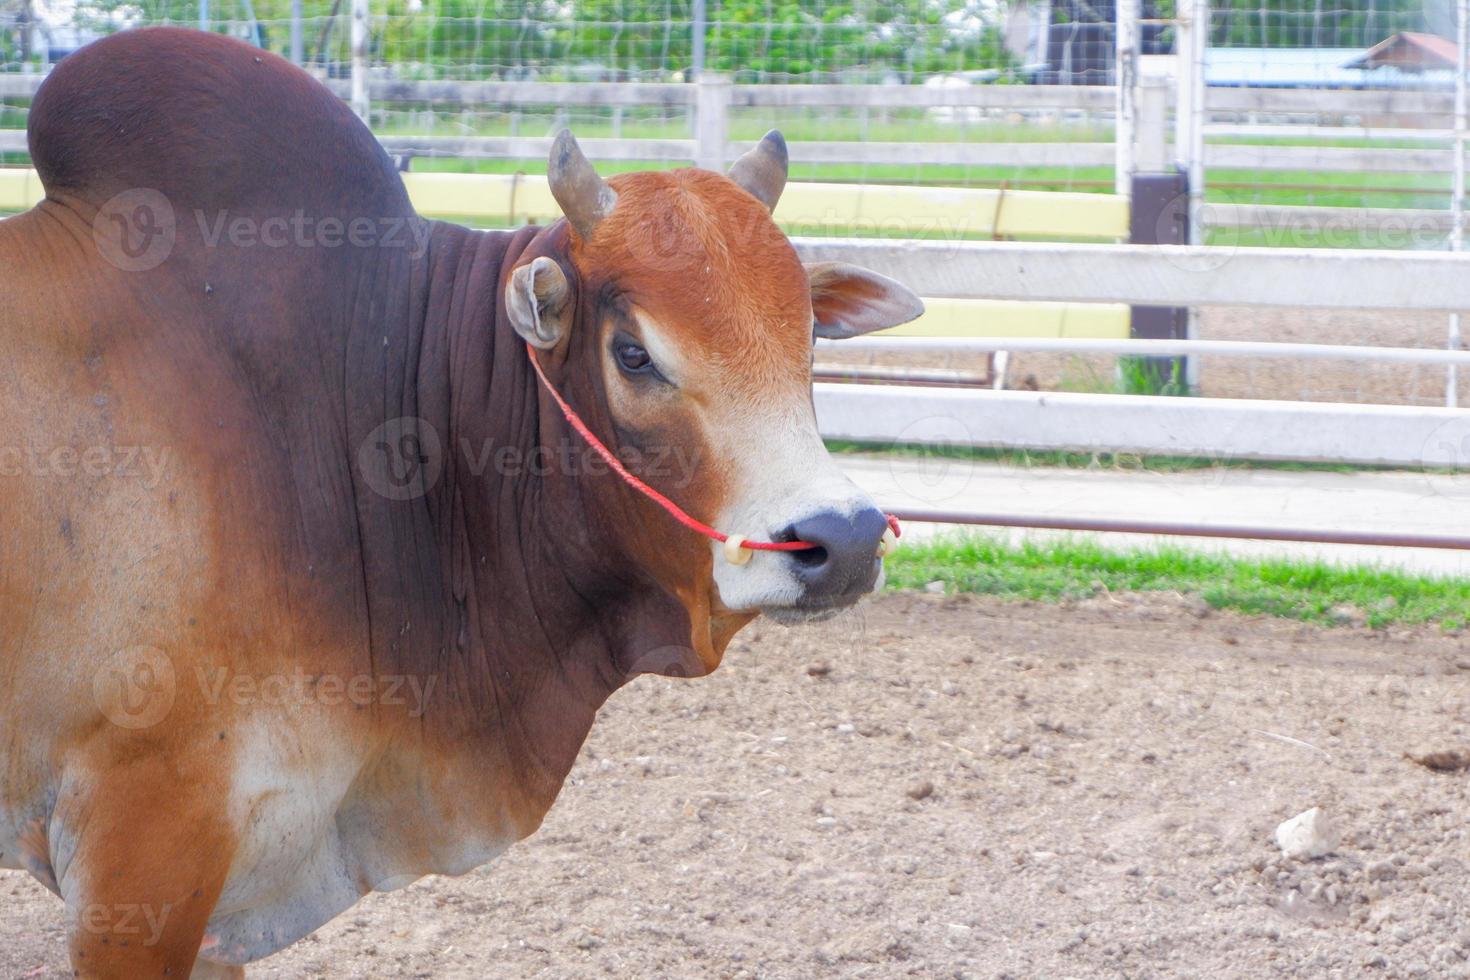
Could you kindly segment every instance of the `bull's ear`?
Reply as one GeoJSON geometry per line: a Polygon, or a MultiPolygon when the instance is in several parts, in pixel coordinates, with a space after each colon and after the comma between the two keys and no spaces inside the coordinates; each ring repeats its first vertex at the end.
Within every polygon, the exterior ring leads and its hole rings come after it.
{"type": "Polygon", "coordinates": [[[896,326],[913,320],[924,312],[923,302],[914,292],[892,279],[859,267],[836,261],[806,264],[810,281],[815,336],[829,339],[844,339],[896,326]]]}
{"type": "Polygon", "coordinates": [[[507,314],[514,328],[521,337],[538,349],[551,349],[566,336],[570,328],[574,307],[571,287],[561,267],[550,257],[540,256],[529,263],[516,268],[509,277],[505,298],[507,314]]]}

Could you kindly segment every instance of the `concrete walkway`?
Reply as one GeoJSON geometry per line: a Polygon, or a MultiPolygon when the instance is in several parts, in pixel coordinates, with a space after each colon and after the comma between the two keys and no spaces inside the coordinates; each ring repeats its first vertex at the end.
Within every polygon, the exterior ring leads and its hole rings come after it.
{"type": "MultiPolygon", "coordinates": [[[[841,455],[838,460],[851,477],[888,509],[905,506],[1067,517],[1100,517],[1242,525],[1470,535],[1470,474],[1371,472],[1344,473],[1217,469],[1170,473],[1013,466],[938,458],[841,455]]],[[[1470,552],[1117,534],[1096,536],[1105,545],[1125,547],[1163,543],[1209,552],[1244,556],[1282,556],[1319,558],[1337,563],[1404,568],[1431,574],[1470,576],[1470,552]]],[[[1054,537],[1065,532],[976,529],[1017,539],[1054,537]]],[[[914,524],[905,531],[913,539],[956,528],[949,526],[914,524]]]]}

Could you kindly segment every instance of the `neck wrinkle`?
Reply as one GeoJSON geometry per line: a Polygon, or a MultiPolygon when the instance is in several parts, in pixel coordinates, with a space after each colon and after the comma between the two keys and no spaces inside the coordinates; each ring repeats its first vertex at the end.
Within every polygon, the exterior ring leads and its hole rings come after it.
{"type": "Polygon", "coordinates": [[[426,500],[443,575],[443,647],[435,659],[450,679],[448,712],[425,738],[442,745],[500,759],[535,820],[550,804],[577,755],[597,709],[624,679],[615,672],[611,639],[598,628],[596,603],[572,583],[552,536],[586,524],[571,474],[542,473],[526,464],[561,420],[543,415],[544,402],[519,337],[504,319],[503,289],[509,271],[543,229],[486,233],[442,224],[434,228],[415,307],[425,317],[417,380],[419,412],[442,437],[443,473],[426,500]]]}

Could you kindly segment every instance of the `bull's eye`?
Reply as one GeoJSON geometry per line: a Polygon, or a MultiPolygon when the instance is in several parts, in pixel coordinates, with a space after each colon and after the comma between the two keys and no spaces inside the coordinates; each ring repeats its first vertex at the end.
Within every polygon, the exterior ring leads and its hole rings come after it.
{"type": "Polygon", "coordinates": [[[634,343],[626,341],[620,341],[615,344],[614,352],[620,366],[625,371],[635,374],[651,372],[653,368],[653,363],[648,353],[645,349],[634,343]]]}

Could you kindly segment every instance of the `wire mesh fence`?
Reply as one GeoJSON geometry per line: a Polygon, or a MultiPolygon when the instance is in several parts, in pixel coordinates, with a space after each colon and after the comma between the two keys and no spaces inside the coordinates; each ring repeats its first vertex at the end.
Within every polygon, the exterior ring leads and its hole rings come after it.
{"type": "MultiPolygon", "coordinates": [[[[565,125],[601,149],[592,153],[604,171],[685,165],[696,155],[697,79],[723,75],[732,85],[723,131],[730,152],[778,127],[792,143],[794,179],[869,187],[945,187],[1021,192],[1115,192],[1117,18],[1135,12],[1141,74],[1161,75],[1170,95],[1156,119],[1164,168],[1184,162],[1190,150],[1174,139],[1180,76],[1195,66],[1175,51],[1197,0],[898,0],[520,0],[372,0],[363,69],[371,86],[369,124],[414,172],[538,173],[544,168],[544,140],[565,125]],[[628,82],[665,93],[645,100],[617,96],[628,82]],[[786,93],[788,89],[847,91],[826,102],[786,93]]],[[[1208,90],[1205,112],[1203,241],[1223,246],[1442,249],[1452,245],[1457,0],[1213,0],[1200,65],[1208,90]]],[[[25,164],[14,137],[24,128],[29,93],[4,81],[39,75],[74,49],[115,30],[157,24],[203,26],[290,57],[344,93],[353,68],[348,0],[0,0],[0,163],[25,164]]],[[[1349,365],[1330,377],[1318,367],[1231,361],[1201,377],[1204,392],[1274,397],[1433,402],[1443,399],[1443,370],[1349,365]]],[[[1200,336],[1217,339],[1318,339],[1342,343],[1436,345],[1445,339],[1442,317],[1270,316],[1216,308],[1199,319],[1200,336]]],[[[1039,361],[1027,356],[1016,375],[1047,387],[1107,386],[1117,381],[1110,361],[1039,361]]],[[[997,204],[989,228],[828,222],[789,230],[830,234],[1003,237],[997,204]]],[[[1052,229],[1038,236],[1097,240],[1052,229]]]]}
{"type": "MultiPolygon", "coordinates": [[[[864,82],[915,81],[947,72],[1008,69],[1014,66],[1004,44],[1005,7],[962,0],[802,0],[777,4],[758,0],[579,0],[570,4],[547,0],[390,0],[372,5],[370,56],[375,67],[391,67],[398,77],[434,79],[677,80],[699,67],[731,73],[740,81],[864,82]]],[[[343,71],[350,59],[345,21],[351,4],[336,0],[299,0],[299,18],[286,0],[8,0],[0,8],[0,64],[43,63],[91,39],[121,28],[154,24],[184,24],[232,34],[289,57],[294,54],[329,71],[343,71]]]]}
{"type": "MultiPolygon", "coordinates": [[[[1111,9],[1077,4],[1065,10],[967,0],[760,0],[577,0],[573,2],[467,2],[463,0],[393,0],[372,3],[366,70],[374,81],[402,83],[483,80],[574,83],[689,82],[701,71],[725,73],[735,84],[832,84],[955,89],[1028,83],[1101,84],[1111,80],[1111,9]]],[[[1060,104],[1021,107],[734,106],[730,115],[730,140],[751,140],[770,127],[781,127],[793,141],[902,142],[915,147],[909,159],[875,165],[858,160],[796,166],[797,176],[820,180],[1104,191],[1111,185],[1106,159],[1075,163],[1044,152],[1045,162],[1030,162],[1025,152],[1002,164],[935,163],[924,144],[1102,144],[1111,140],[1111,124],[1103,112],[1060,104]]],[[[186,2],[0,0],[0,71],[41,71],[85,42],[121,28],[159,24],[204,25],[291,57],[325,79],[345,79],[351,72],[350,0],[299,0],[300,16],[292,18],[290,0],[201,0],[186,2]]],[[[414,98],[402,90],[395,98],[373,100],[370,121],[376,131],[389,136],[500,137],[543,136],[567,124],[583,135],[620,139],[683,139],[691,135],[693,106],[467,102],[443,98],[414,98]]],[[[539,168],[536,159],[438,159],[429,152],[416,154],[415,167],[490,171],[539,168]]],[[[25,99],[10,98],[1,128],[23,125],[25,99]]],[[[654,158],[620,161],[616,166],[670,165],[654,158]]]]}
{"type": "Polygon", "coordinates": [[[1216,90],[1232,89],[1211,114],[1207,155],[1211,201],[1218,205],[1290,205],[1360,210],[1358,214],[1300,215],[1273,224],[1265,219],[1215,227],[1212,241],[1303,246],[1406,248],[1443,247],[1449,235],[1448,222],[1410,214],[1421,210],[1447,216],[1453,169],[1451,115],[1456,57],[1454,2],[1351,2],[1290,6],[1231,0],[1212,6],[1205,79],[1216,90]],[[1302,97],[1273,105],[1250,94],[1261,89],[1301,93],[1302,97]]]}

